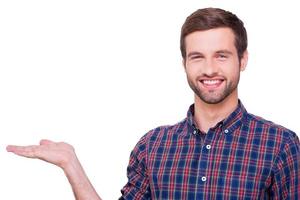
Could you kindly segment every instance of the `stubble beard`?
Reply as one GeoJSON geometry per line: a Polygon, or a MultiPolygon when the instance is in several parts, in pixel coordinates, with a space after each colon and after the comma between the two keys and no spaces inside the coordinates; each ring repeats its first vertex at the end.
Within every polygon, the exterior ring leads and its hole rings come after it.
{"type": "Polygon", "coordinates": [[[226,84],[224,89],[223,89],[220,91],[212,90],[204,91],[202,90],[194,84],[192,80],[188,77],[188,83],[190,87],[197,96],[198,97],[204,102],[208,104],[217,104],[222,102],[223,101],[231,94],[236,90],[239,82],[239,73],[236,78],[232,81],[224,80],[226,84]]]}

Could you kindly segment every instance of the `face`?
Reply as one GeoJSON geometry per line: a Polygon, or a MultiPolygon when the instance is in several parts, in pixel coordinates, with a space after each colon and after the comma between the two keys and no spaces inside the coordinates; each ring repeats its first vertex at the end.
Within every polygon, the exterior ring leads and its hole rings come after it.
{"type": "Polygon", "coordinates": [[[221,102],[230,97],[237,98],[237,87],[240,75],[240,71],[244,70],[247,62],[247,52],[245,52],[241,60],[239,61],[237,50],[235,46],[235,38],[234,34],[230,28],[216,28],[204,31],[197,31],[187,35],[185,39],[186,51],[186,57],[183,62],[187,76],[188,83],[198,99],[208,104],[216,104],[221,102]]]}

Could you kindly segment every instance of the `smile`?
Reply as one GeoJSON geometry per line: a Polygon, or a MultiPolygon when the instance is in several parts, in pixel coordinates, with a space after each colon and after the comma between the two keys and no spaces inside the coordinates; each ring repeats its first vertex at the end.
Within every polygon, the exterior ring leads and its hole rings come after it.
{"type": "Polygon", "coordinates": [[[223,83],[224,79],[204,79],[199,81],[203,84],[204,87],[211,89],[217,88],[218,87],[223,83]]]}

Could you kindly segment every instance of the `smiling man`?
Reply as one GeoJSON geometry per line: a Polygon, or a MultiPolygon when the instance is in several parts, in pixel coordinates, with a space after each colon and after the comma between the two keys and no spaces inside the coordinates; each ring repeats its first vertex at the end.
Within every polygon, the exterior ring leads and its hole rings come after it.
{"type": "MultiPolygon", "coordinates": [[[[198,125],[196,126],[205,133],[218,122],[222,120],[232,112],[238,106],[238,97],[237,88],[241,71],[245,69],[248,57],[246,49],[239,54],[235,45],[236,41],[234,33],[232,29],[227,27],[219,27],[202,31],[196,30],[186,36],[183,42],[184,42],[182,49],[183,56],[183,63],[187,76],[188,83],[195,94],[195,109],[194,122],[198,125]]],[[[244,44],[246,48],[247,43],[246,32],[244,32],[244,44]]]]}
{"type": "MultiPolygon", "coordinates": [[[[238,85],[241,71],[245,69],[248,60],[247,45],[247,34],[242,21],[230,12],[214,8],[199,9],[188,17],[182,27],[180,44],[183,62],[189,85],[194,92],[194,104],[190,106],[185,119],[174,125],[157,127],[142,137],[131,153],[129,165],[127,170],[128,182],[122,190],[122,199],[176,199],[180,200],[187,199],[300,199],[300,146],[298,137],[294,132],[264,119],[248,113],[238,98],[238,85]]],[[[71,184],[76,199],[100,199],[84,172],[71,146],[65,143],[57,143],[43,139],[39,145],[29,146],[8,146],[7,150],[18,155],[45,160],[62,168],[71,184]]]]}

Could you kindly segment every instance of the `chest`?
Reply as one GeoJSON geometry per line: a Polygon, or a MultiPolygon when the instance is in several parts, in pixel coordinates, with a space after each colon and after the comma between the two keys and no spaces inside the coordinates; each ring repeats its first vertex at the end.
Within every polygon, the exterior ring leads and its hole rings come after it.
{"type": "Polygon", "coordinates": [[[148,173],[152,195],[159,199],[198,199],[207,198],[211,199],[222,198],[250,198],[262,196],[271,183],[271,179],[270,172],[274,153],[272,149],[268,148],[267,141],[258,136],[240,135],[232,135],[221,134],[217,135],[207,135],[203,142],[200,137],[171,137],[154,144],[148,156],[148,173]]]}

